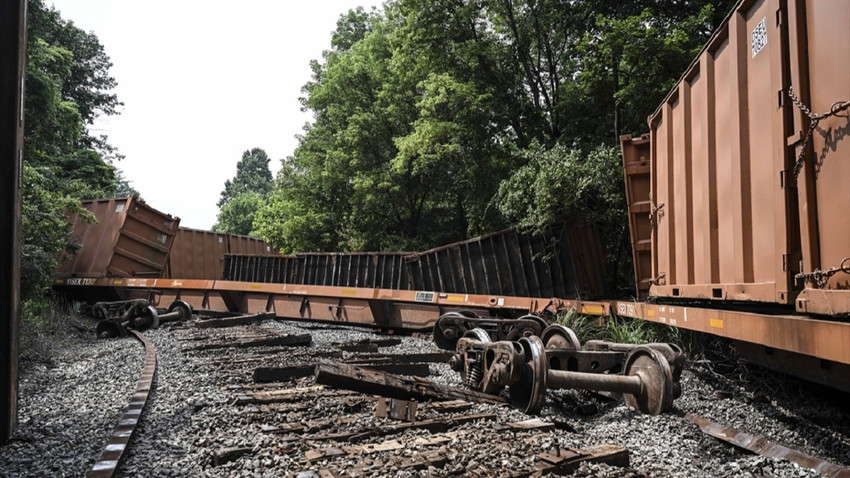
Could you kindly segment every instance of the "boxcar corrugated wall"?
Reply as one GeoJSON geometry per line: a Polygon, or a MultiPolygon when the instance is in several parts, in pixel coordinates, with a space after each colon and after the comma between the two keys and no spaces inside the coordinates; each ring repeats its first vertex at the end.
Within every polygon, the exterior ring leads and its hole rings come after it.
{"type": "MultiPolygon", "coordinates": [[[[657,297],[795,304],[800,311],[835,314],[849,312],[850,258],[850,152],[847,111],[824,118],[806,141],[810,118],[802,112],[802,105],[819,114],[845,106],[850,97],[850,3],[846,0],[761,0],[740,2],[650,119],[651,233],[652,266],[650,295],[657,297]],[[822,286],[817,285],[817,272],[837,268],[822,286]],[[798,165],[797,159],[802,148],[807,150],[798,165]]],[[[633,226],[633,245],[643,241],[633,226]]],[[[637,198],[630,197],[630,207],[637,207],[637,198]]],[[[624,141],[624,156],[628,147],[634,140],[624,141]]]]}

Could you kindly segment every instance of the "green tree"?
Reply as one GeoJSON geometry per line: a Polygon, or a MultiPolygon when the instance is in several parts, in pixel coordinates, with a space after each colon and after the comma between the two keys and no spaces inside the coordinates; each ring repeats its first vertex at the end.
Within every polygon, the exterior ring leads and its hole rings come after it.
{"type": "Polygon", "coordinates": [[[23,179],[22,258],[22,295],[26,312],[37,313],[46,303],[46,298],[58,260],[74,252],[78,246],[72,236],[69,217],[78,213],[91,219],[80,207],[80,199],[115,196],[120,174],[104,155],[106,151],[117,157],[105,138],[92,138],[85,127],[99,114],[115,114],[120,104],[111,90],[115,83],[108,73],[110,63],[96,37],[82,31],[60,17],[57,11],[45,6],[41,0],[30,0],[28,4],[28,39],[25,111],[25,141],[23,179]]]}
{"type": "Polygon", "coordinates": [[[264,204],[273,187],[273,177],[269,168],[270,159],[265,151],[259,147],[244,151],[241,160],[237,162],[237,172],[233,180],[226,180],[224,189],[218,202],[219,211],[216,224],[211,228],[215,231],[246,235],[258,236],[253,225],[256,213],[264,204]]]}
{"type": "Polygon", "coordinates": [[[244,235],[258,236],[260,234],[254,231],[254,222],[256,213],[265,202],[265,197],[261,194],[253,191],[249,191],[244,193],[240,194],[229,201],[222,207],[218,215],[216,223],[213,228],[214,231],[225,232],[244,235]]]}
{"type": "Polygon", "coordinates": [[[234,198],[246,192],[254,192],[266,197],[273,187],[273,177],[269,168],[270,159],[265,151],[259,147],[244,151],[241,159],[237,163],[237,170],[235,178],[226,180],[224,189],[217,204],[220,209],[234,198]]]}
{"type": "Polygon", "coordinates": [[[642,132],[644,117],[659,103],[732,4],[732,0],[668,2],[657,0],[618,1],[612,0],[395,0],[386,4],[382,13],[355,10],[341,16],[328,49],[320,61],[312,61],[313,78],[303,89],[302,107],[314,113],[315,120],[306,126],[293,156],[285,161],[272,195],[256,216],[256,229],[283,251],[391,249],[422,249],[515,224],[533,230],[547,222],[573,217],[597,223],[605,230],[612,270],[620,270],[626,238],[622,215],[624,206],[621,167],[614,148],[620,132],[642,132]],[[593,181],[609,181],[603,187],[593,181]]]}

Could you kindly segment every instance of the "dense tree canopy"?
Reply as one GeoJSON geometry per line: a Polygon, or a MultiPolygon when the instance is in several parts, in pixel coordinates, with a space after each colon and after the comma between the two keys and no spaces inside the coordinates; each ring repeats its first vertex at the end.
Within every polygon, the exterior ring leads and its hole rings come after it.
{"type": "Polygon", "coordinates": [[[253,228],[283,251],[376,250],[417,250],[512,225],[533,229],[568,218],[592,221],[606,229],[612,272],[621,267],[628,246],[621,174],[616,146],[619,134],[644,132],[646,118],[669,90],[733,3],[729,0],[690,0],[685,2],[592,0],[396,0],[386,3],[383,11],[353,10],[341,16],[323,59],[312,62],[313,78],[303,89],[302,108],[314,113],[315,120],[306,126],[294,155],[285,159],[273,193],[257,214],[253,228]]]}
{"type": "Polygon", "coordinates": [[[112,91],[116,81],[107,72],[111,64],[96,36],[81,30],[68,21],[63,20],[55,10],[45,6],[42,0],[29,0],[28,5],[28,39],[25,111],[25,140],[22,233],[22,293],[28,313],[44,304],[44,293],[49,286],[58,259],[76,248],[70,231],[69,214],[81,211],[79,199],[114,196],[119,191],[133,191],[110,160],[119,157],[104,137],[92,137],[85,127],[101,114],[115,114],[120,104],[112,91]]]}

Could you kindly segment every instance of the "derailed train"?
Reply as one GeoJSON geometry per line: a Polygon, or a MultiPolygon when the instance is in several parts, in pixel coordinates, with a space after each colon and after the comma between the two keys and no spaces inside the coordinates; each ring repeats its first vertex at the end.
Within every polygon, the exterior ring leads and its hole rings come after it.
{"type": "Polygon", "coordinates": [[[155,293],[161,303],[183,299],[194,307],[249,312],[270,311],[280,316],[368,324],[386,328],[430,328],[441,314],[451,313],[455,324],[462,328],[464,316],[514,318],[573,308],[588,314],[615,313],[731,338],[748,358],[850,391],[850,240],[850,142],[847,137],[850,130],[850,4],[844,0],[741,0],[649,120],[650,134],[621,139],[639,301],[599,300],[598,275],[603,269],[589,239],[568,242],[567,274],[539,271],[539,267],[505,242],[486,237],[436,250],[429,274],[414,274],[406,255],[339,255],[308,258],[326,273],[298,283],[280,267],[307,263],[307,259],[218,254],[208,261],[221,261],[209,276],[185,277],[172,265],[165,276],[110,277],[106,274],[67,274],[57,279],[57,287],[82,295],[109,292],[120,299],[155,293]],[[490,260],[479,254],[480,265],[460,252],[487,246],[497,258],[488,274],[481,266],[490,260]],[[558,290],[529,286],[573,280],[572,286],[558,290]],[[277,274],[286,278],[277,282],[259,278],[277,274]],[[225,276],[225,259],[235,275],[225,276]]]}

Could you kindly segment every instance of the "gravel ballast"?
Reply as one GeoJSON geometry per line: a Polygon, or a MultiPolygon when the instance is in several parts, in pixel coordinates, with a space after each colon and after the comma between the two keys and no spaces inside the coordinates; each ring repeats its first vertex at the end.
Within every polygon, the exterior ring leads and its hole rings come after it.
{"type": "MultiPolygon", "coordinates": [[[[369,329],[268,320],[258,325],[198,330],[190,325],[144,332],[157,348],[158,367],[154,388],[118,476],[296,476],[318,476],[324,469],[341,476],[505,476],[532,471],[537,456],[558,446],[579,448],[606,443],[629,449],[630,469],[600,464],[582,464],[573,476],[751,476],[808,477],[821,475],[790,462],[751,454],[701,433],[695,425],[672,413],[654,417],[637,413],[618,402],[602,402],[588,393],[563,390],[547,392],[547,403],[539,418],[559,425],[550,431],[498,431],[494,423],[516,422],[533,418],[509,407],[477,404],[463,413],[495,413],[495,420],[465,423],[440,434],[417,429],[350,442],[325,439],[319,435],[354,430],[376,430],[403,422],[375,417],[374,399],[358,394],[314,397],[277,408],[239,404],[236,398],[250,387],[253,368],[311,364],[342,360],[327,356],[336,349],[332,343],[385,338],[369,329]],[[310,346],[235,348],[188,350],[210,339],[311,333],[310,346]],[[357,445],[388,444],[387,449],[306,460],[307,452],[357,445]],[[443,449],[451,455],[447,461],[418,469],[403,469],[399,462],[443,449]],[[237,448],[240,452],[216,466],[216,455],[237,448]],[[595,414],[582,415],[591,403],[599,408],[595,414]]],[[[100,453],[136,385],[143,359],[143,347],[132,338],[98,341],[80,339],[57,350],[51,364],[30,364],[21,371],[19,426],[10,443],[0,447],[0,476],[83,476],[100,453]]],[[[689,362],[682,376],[683,395],[675,402],[679,410],[699,415],[843,466],[850,466],[850,421],[846,404],[822,398],[839,393],[766,372],[757,376],[768,382],[750,383],[717,375],[709,362],[689,362]],[[764,384],[782,384],[779,391],[764,384]]],[[[379,349],[383,355],[440,351],[431,341],[400,335],[401,344],[379,349]]],[[[460,386],[460,377],[445,364],[429,364],[432,381],[460,386]]],[[[315,387],[313,377],[305,377],[267,390],[315,387]]],[[[441,414],[422,403],[416,419],[440,418],[441,414]]],[[[363,355],[344,351],[342,359],[363,355]]]]}

